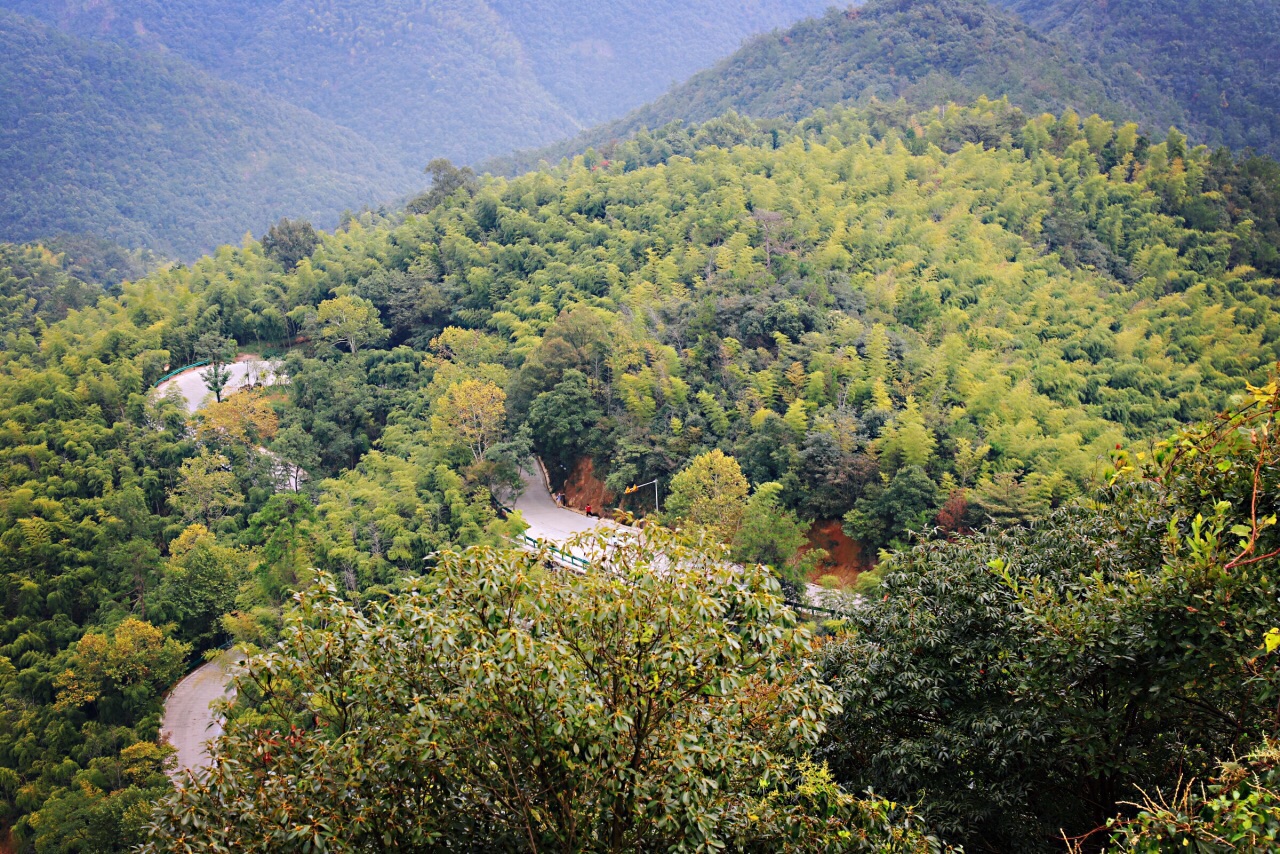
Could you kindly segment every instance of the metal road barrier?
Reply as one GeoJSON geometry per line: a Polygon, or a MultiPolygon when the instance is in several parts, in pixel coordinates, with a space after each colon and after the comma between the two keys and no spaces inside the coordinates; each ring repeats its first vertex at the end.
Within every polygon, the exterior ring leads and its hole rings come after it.
{"type": "MultiPolygon", "coordinates": [[[[560,563],[581,571],[587,570],[593,565],[590,561],[573,554],[553,544],[522,533],[509,539],[521,547],[550,553],[553,559],[560,563]]],[[[834,609],[802,603],[795,599],[784,599],[785,604],[797,613],[840,619],[851,617],[849,613],[834,609]]]]}
{"type": "Polygon", "coordinates": [[[591,565],[589,561],[568,552],[548,542],[534,538],[522,533],[513,539],[521,546],[550,552],[555,560],[576,569],[583,570],[589,569],[591,565]]]}
{"type": "Polygon", "coordinates": [[[793,610],[800,613],[828,616],[834,618],[847,618],[852,616],[846,612],[833,609],[805,604],[795,600],[788,599],[783,602],[793,610]]]}
{"type": "Polygon", "coordinates": [[[153,384],[153,388],[158,386],[173,377],[191,369],[209,364],[209,360],[203,360],[172,371],[162,377],[153,384]]]}

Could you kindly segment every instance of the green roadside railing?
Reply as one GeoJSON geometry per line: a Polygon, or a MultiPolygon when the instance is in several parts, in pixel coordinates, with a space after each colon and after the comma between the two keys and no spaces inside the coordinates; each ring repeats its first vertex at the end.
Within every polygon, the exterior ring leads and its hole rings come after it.
{"type": "Polygon", "coordinates": [[[554,559],[577,569],[584,570],[589,569],[591,565],[589,561],[568,552],[552,544],[525,534],[521,534],[513,538],[519,545],[539,550],[545,550],[551,553],[554,559]]]}
{"type": "MultiPolygon", "coordinates": [[[[554,560],[580,570],[587,570],[592,566],[591,562],[570,553],[546,541],[535,538],[524,533],[511,538],[517,545],[541,551],[545,550],[551,554],[554,560]]],[[[847,612],[801,602],[795,599],[784,599],[785,604],[797,613],[836,618],[847,618],[851,615],[847,612]]]]}
{"type": "Polygon", "coordinates": [[[783,602],[790,608],[798,613],[804,613],[818,615],[824,615],[836,618],[847,618],[851,616],[848,612],[802,603],[796,600],[787,599],[783,602]]]}
{"type": "Polygon", "coordinates": [[[175,370],[171,371],[162,377],[153,384],[153,388],[158,386],[173,377],[193,368],[199,367],[209,364],[208,360],[203,360],[198,362],[190,364],[175,370]]]}

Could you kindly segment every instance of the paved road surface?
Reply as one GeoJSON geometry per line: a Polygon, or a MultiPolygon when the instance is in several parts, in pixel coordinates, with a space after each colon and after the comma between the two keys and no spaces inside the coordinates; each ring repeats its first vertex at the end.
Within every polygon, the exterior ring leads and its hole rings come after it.
{"type": "Polygon", "coordinates": [[[166,698],[161,728],[161,737],[177,747],[176,764],[169,774],[176,783],[186,778],[185,772],[205,767],[211,762],[207,742],[221,734],[221,723],[209,707],[212,702],[231,695],[230,668],[240,660],[236,653],[225,654],[195,670],[176,685],[166,698]]]}
{"type": "MultiPolygon", "coordinates": [[[[166,700],[161,731],[178,749],[177,764],[173,774],[175,780],[183,779],[185,771],[207,766],[210,760],[206,742],[221,733],[220,723],[209,708],[210,703],[227,695],[229,688],[228,668],[231,660],[229,655],[203,666],[176,685],[166,700]]],[[[522,474],[526,488],[514,504],[529,525],[527,535],[560,546],[571,537],[601,528],[619,528],[614,522],[589,517],[559,506],[550,495],[536,460],[522,474]]],[[[823,603],[825,591],[809,584],[810,599],[823,603]]]]}
{"type": "MultiPolygon", "coordinates": [[[[201,374],[208,366],[189,369],[157,386],[157,392],[162,395],[166,393],[176,386],[186,400],[189,411],[193,413],[205,402],[205,398],[213,399],[201,374]]],[[[240,389],[244,384],[251,370],[258,374],[268,373],[268,384],[273,380],[269,370],[279,365],[246,354],[229,366],[231,376],[224,390],[224,396],[240,389]]]]}
{"type": "MultiPolygon", "coordinates": [[[[515,505],[530,526],[527,535],[560,546],[571,537],[603,527],[623,528],[610,521],[591,518],[559,506],[549,494],[542,472],[537,467],[541,465],[535,460],[521,472],[526,487],[515,505]]],[[[839,608],[843,605],[839,595],[826,590],[815,584],[806,584],[810,604],[839,608]]],[[[577,554],[578,557],[591,557],[584,554],[577,554]]]]}
{"type": "MultiPolygon", "coordinates": [[[[210,760],[207,742],[221,734],[220,722],[209,707],[211,702],[229,695],[229,667],[240,659],[233,653],[227,653],[195,670],[172,688],[165,702],[161,725],[161,737],[166,738],[177,748],[176,763],[170,775],[177,783],[185,779],[185,771],[206,767],[210,760]]],[[[161,395],[173,387],[177,387],[186,400],[189,411],[193,413],[208,399],[213,399],[200,375],[204,367],[185,371],[156,388],[161,395]]],[[[231,366],[232,377],[224,390],[224,395],[239,390],[251,370],[261,376],[268,363],[255,357],[244,357],[231,366]]]]}
{"type": "MultiPolygon", "coordinates": [[[[206,767],[211,759],[207,742],[221,734],[222,728],[209,704],[230,694],[229,667],[235,660],[230,653],[195,670],[174,687],[166,699],[160,734],[177,748],[176,763],[170,775],[177,783],[185,780],[187,771],[206,767]]],[[[540,472],[523,472],[526,487],[516,504],[530,526],[528,534],[558,545],[573,536],[611,523],[581,515],[558,506],[547,491],[540,472]]],[[[175,379],[184,380],[194,375],[202,391],[204,387],[196,372],[188,372],[175,379]]],[[[190,403],[193,399],[188,392],[191,382],[178,385],[190,403]]],[[[197,398],[191,406],[193,413],[200,403],[197,398]]]]}
{"type": "Polygon", "coordinates": [[[558,505],[548,492],[539,464],[535,459],[521,473],[526,486],[514,505],[529,525],[526,535],[559,545],[573,536],[614,524],[597,518],[591,518],[558,505]]]}

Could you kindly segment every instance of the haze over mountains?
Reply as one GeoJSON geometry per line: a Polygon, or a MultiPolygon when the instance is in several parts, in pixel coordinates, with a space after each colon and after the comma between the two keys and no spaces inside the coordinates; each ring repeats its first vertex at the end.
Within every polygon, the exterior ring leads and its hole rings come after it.
{"type": "Polygon", "coordinates": [[[535,3],[335,1],[216,2],[125,0],[89,4],[60,0],[2,0],[0,5],[23,16],[4,15],[6,113],[23,119],[8,131],[0,177],[8,201],[0,218],[0,239],[25,240],[62,231],[91,232],[185,257],[265,226],[281,215],[302,216],[332,228],[341,210],[390,201],[423,186],[422,166],[439,155],[464,163],[559,139],[603,118],[615,117],[735,48],[745,36],[791,22],[824,7],[821,0],[726,0],[689,7],[678,3],[535,3]],[[67,34],[54,36],[35,17],[67,34]]]}
{"type": "Polygon", "coordinates": [[[621,119],[584,132],[574,139],[493,163],[498,170],[514,171],[625,137],[642,127],[656,128],[673,121],[703,121],[731,110],[750,116],[795,120],[823,107],[903,99],[914,108],[969,101],[979,96],[1005,97],[1029,114],[1071,108],[1084,115],[1096,112],[1111,120],[1137,121],[1145,131],[1162,132],[1175,124],[1197,143],[1280,152],[1280,87],[1275,74],[1280,47],[1280,2],[1260,0],[1238,5],[1212,0],[1188,4],[1165,0],[1148,0],[1140,5],[1052,0],[870,0],[752,40],[733,55],[621,119]]]}
{"type": "Polygon", "coordinates": [[[61,233],[96,234],[128,246],[146,246],[170,256],[188,257],[262,227],[285,213],[331,223],[342,208],[373,204],[398,195],[417,178],[413,171],[358,135],[284,101],[212,77],[180,61],[155,55],[135,56],[113,45],[74,39],[29,20],[0,12],[0,112],[10,118],[0,128],[0,237],[23,242],[61,233]]]}
{"type": "MultiPolygon", "coordinates": [[[[1198,142],[1235,148],[1251,147],[1274,156],[1280,152],[1280,4],[1272,0],[1129,0],[1109,3],[1096,0],[996,0],[1023,16],[1030,24],[1063,44],[1075,45],[1080,54],[1103,74],[1111,92],[1157,92],[1174,101],[1178,110],[1168,119],[1198,142]]],[[[1148,105],[1131,99],[1128,103],[1142,112],[1148,105]]]]}
{"type": "Polygon", "coordinates": [[[221,0],[217,2],[124,0],[87,4],[70,0],[3,0],[0,5],[43,19],[81,37],[110,39],[128,46],[180,56],[218,77],[270,92],[390,147],[406,162],[419,166],[437,155],[468,163],[526,145],[548,142],[639,105],[736,48],[744,37],[791,23],[825,8],[824,0],[718,0],[712,3],[641,3],[630,0],[584,4],[555,1],[469,0],[377,2],[373,0],[330,0],[326,2],[221,0]]]}

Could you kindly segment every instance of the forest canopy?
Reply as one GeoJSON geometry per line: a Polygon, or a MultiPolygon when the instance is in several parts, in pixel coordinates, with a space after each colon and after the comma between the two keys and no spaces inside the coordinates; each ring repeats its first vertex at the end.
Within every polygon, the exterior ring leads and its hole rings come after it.
{"type": "Polygon", "coordinates": [[[1153,88],[1170,94],[1179,110],[1165,121],[1177,125],[1201,143],[1251,149],[1274,156],[1280,153],[1280,85],[1275,76],[1276,35],[1280,28],[1280,7],[1266,0],[1189,0],[1143,0],[1121,4],[1082,4],[1051,0],[998,0],[1051,38],[1078,45],[1087,59],[1101,70],[1113,91],[1153,88]]]}
{"type": "MultiPolygon", "coordinates": [[[[264,94],[334,134],[340,125],[378,154],[419,170],[435,156],[470,164],[523,147],[549,143],[660,96],[667,88],[735,50],[743,39],[824,11],[827,0],[708,0],[695,4],[665,0],[596,0],[590,4],[557,0],[424,0],[390,3],[379,0],[330,0],[318,4],[287,0],[114,0],[108,4],[61,0],[0,0],[0,8],[38,19],[79,39],[109,41],[136,55],[180,59],[207,78],[234,85],[241,101],[264,94]]],[[[310,214],[301,206],[279,210],[275,216],[310,214]]],[[[398,193],[389,193],[377,202],[391,202],[398,193]]],[[[369,167],[352,157],[351,168],[369,167]]]]}
{"type": "MultiPolygon", "coordinates": [[[[169,265],[84,302],[38,249],[14,249],[3,276],[49,281],[45,304],[8,299],[0,384],[0,815],[23,847],[54,852],[141,842],[152,804],[170,791],[156,738],[161,696],[182,666],[232,639],[258,649],[324,638],[294,611],[294,593],[332,613],[395,614],[444,579],[462,591],[495,565],[522,571],[528,558],[503,551],[524,524],[509,508],[521,461],[538,452],[557,487],[587,466],[614,495],[650,479],[681,497],[659,517],[647,489],[627,495],[624,510],[671,524],[748,563],[772,631],[792,631],[777,594],[795,595],[810,573],[796,540],[814,520],[838,525],[880,560],[878,602],[851,620],[858,630],[823,647],[823,683],[841,698],[810,765],[796,765],[785,814],[811,815],[802,789],[879,828],[895,808],[860,794],[867,784],[897,805],[945,787],[898,830],[917,842],[915,815],[950,843],[989,839],[1045,847],[1058,827],[1084,834],[1150,781],[1171,785],[1178,763],[1206,775],[1234,749],[1265,754],[1274,667],[1262,635],[1274,625],[1272,489],[1274,390],[1280,175],[1273,161],[1192,146],[1176,129],[1154,136],[1089,115],[1026,115],[1002,100],[917,112],[896,104],[819,112],[787,127],[726,115],[701,125],[665,127],[522,178],[468,181],[420,214],[354,216],[332,234],[282,222],[267,245],[251,238],[186,265],[169,265]],[[278,357],[280,382],[221,396],[197,411],[151,388],[166,373],[214,349],[278,357]],[[1252,403],[1194,458],[1162,446],[1157,463],[1138,460],[1176,429],[1252,403]],[[1047,714],[1024,722],[1039,753],[982,735],[1013,694],[1047,714]],[[1098,706],[1076,691],[1075,674],[1104,693],[1150,661],[1154,670],[1130,681],[1161,696],[1098,706]],[[893,721],[874,715],[884,693],[929,724],[902,740],[893,721]],[[963,707],[940,716],[918,678],[966,692],[963,707]],[[1114,727],[1147,709],[1172,735],[1114,727]],[[1082,660],[1062,638],[1098,638],[1106,653],[1082,660]],[[959,746],[958,766],[926,762],[938,744],[959,746]],[[942,637],[962,640],[956,654],[914,655],[942,637]],[[1228,620],[1218,593],[1257,605],[1228,620]],[[1083,553],[1103,561],[1086,584],[1077,571],[1083,553]],[[739,497],[741,513],[711,501],[719,492],[739,497]],[[980,749],[990,766],[965,764],[980,749]]],[[[512,594],[524,607],[578,582],[529,572],[512,594]]],[[[444,609],[463,628],[490,612],[480,596],[468,612],[444,609]]],[[[783,656],[808,681],[801,641],[783,656]]],[[[305,731],[317,749],[333,746],[333,729],[305,731]]],[[[245,707],[244,745],[261,709],[245,707]]],[[[270,722],[282,734],[295,707],[270,722]]],[[[364,695],[375,712],[388,694],[364,695]]]]}

